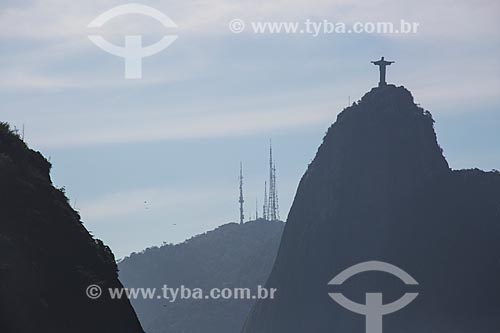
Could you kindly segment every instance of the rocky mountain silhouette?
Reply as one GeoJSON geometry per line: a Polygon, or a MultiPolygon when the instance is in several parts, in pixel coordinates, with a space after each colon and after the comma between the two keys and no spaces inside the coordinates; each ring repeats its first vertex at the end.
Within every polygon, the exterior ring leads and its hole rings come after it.
{"type": "MultiPolygon", "coordinates": [[[[346,310],[329,297],[332,288],[327,282],[350,266],[369,261],[381,261],[397,266],[412,276],[420,285],[411,287],[420,295],[404,309],[383,317],[383,332],[489,333],[498,332],[500,323],[500,172],[485,172],[477,169],[451,170],[436,139],[431,114],[415,104],[411,93],[403,87],[388,85],[372,89],[358,102],[343,110],[328,131],[314,159],[301,179],[286,225],[276,261],[266,286],[278,288],[277,299],[257,301],[244,325],[243,333],[297,333],[366,332],[364,316],[346,310]]],[[[344,297],[365,305],[365,295],[370,292],[382,292],[385,304],[397,300],[410,288],[391,275],[379,272],[368,272],[351,277],[339,288],[344,297]]]]}
{"type": "Polygon", "coordinates": [[[79,215],[70,206],[63,190],[54,188],[50,176],[51,164],[39,153],[29,149],[19,136],[5,123],[0,123],[0,333],[117,333],[142,333],[142,328],[128,300],[113,300],[103,295],[100,299],[92,300],[85,295],[88,285],[96,284],[104,288],[122,288],[117,276],[117,268],[112,251],[99,240],[92,237],[82,224],[79,215]]]}
{"type": "MultiPolygon", "coordinates": [[[[120,279],[127,288],[156,288],[159,292],[164,285],[173,288],[184,286],[192,289],[200,288],[207,294],[211,288],[250,288],[253,292],[258,285],[264,285],[272,267],[276,255],[283,229],[285,223],[278,221],[266,221],[262,219],[241,224],[229,223],[209,232],[194,237],[181,244],[150,248],[139,254],[133,254],[119,263],[120,279]]],[[[247,315],[255,300],[222,300],[178,299],[174,302],[164,299],[144,299],[140,297],[131,301],[147,333],[232,333],[240,331],[247,315]]]]}

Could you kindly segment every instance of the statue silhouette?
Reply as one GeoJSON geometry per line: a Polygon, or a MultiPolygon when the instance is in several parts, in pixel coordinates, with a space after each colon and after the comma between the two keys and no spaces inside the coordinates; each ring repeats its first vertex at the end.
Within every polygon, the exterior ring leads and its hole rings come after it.
{"type": "Polygon", "coordinates": [[[371,61],[372,64],[379,66],[380,75],[379,86],[380,87],[385,86],[387,85],[386,78],[386,66],[390,65],[395,62],[393,61],[386,61],[383,56],[381,59],[377,61],[371,61]]]}

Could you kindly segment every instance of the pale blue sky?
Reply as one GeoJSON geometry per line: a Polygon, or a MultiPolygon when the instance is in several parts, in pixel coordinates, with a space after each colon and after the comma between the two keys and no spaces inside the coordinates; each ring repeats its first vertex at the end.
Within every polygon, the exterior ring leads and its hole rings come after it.
{"type": "MultiPolygon", "coordinates": [[[[388,80],[411,90],[417,102],[434,114],[439,141],[452,168],[478,167],[489,170],[500,167],[500,51],[500,5],[495,1],[397,1],[393,0],[283,1],[200,0],[196,1],[142,1],[165,13],[178,24],[178,40],[164,52],[144,60],[142,81],[123,79],[123,61],[100,50],[87,39],[87,24],[100,13],[126,1],[87,1],[78,3],[59,0],[40,1],[4,1],[0,3],[1,75],[0,82],[0,119],[19,127],[25,124],[27,142],[52,160],[54,166],[52,176],[57,186],[65,186],[72,202],[81,213],[86,227],[112,247],[118,258],[164,241],[175,243],[238,218],[237,181],[239,160],[244,162],[248,214],[253,212],[257,195],[262,205],[263,182],[267,175],[268,140],[272,137],[275,148],[282,217],[286,217],[299,180],[313,156],[325,132],[348,101],[358,99],[377,82],[377,68],[368,62],[383,55],[397,62],[389,68],[388,80]],[[414,21],[420,23],[419,34],[404,36],[367,34],[353,35],[257,35],[247,32],[235,35],[228,31],[228,22],[235,18],[258,21],[298,21],[327,19],[334,22],[414,21]]],[[[116,44],[122,43],[124,34],[139,33],[144,35],[146,43],[154,43],[164,33],[160,24],[145,17],[127,16],[108,23],[99,32],[116,44]]]]}

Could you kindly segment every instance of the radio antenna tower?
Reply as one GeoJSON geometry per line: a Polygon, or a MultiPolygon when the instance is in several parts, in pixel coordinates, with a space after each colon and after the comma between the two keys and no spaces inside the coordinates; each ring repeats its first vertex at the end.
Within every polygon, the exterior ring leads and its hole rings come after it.
{"type": "Polygon", "coordinates": [[[244,205],[243,188],[243,175],[242,162],[240,162],[240,166],[239,185],[239,192],[240,192],[239,196],[239,200],[240,218],[240,224],[243,224],[244,222],[244,210],[243,203],[244,205]]]}
{"type": "Polygon", "coordinates": [[[255,208],[255,220],[258,220],[259,219],[258,206],[259,208],[258,203],[258,198],[256,198],[255,205],[256,203],[255,208]]]}
{"type": "Polygon", "coordinates": [[[276,178],[276,168],[273,156],[272,146],[272,142],[270,141],[269,176],[269,190],[268,213],[268,220],[273,221],[280,219],[279,212],[279,207],[277,191],[276,178]]]}
{"type": "Polygon", "coordinates": [[[268,201],[267,188],[267,181],[265,181],[265,187],[263,205],[263,218],[264,220],[268,220],[269,219],[268,208],[268,204],[267,206],[268,201]]]}

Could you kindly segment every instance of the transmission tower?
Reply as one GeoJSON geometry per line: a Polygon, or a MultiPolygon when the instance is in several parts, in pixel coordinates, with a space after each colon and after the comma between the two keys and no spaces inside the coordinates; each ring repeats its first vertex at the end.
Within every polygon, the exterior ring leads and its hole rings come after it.
{"type": "Polygon", "coordinates": [[[264,220],[268,220],[269,218],[268,207],[267,202],[268,204],[267,186],[267,181],[265,181],[265,185],[263,205],[263,218],[264,220]]]}
{"type": "Polygon", "coordinates": [[[243,175],[242,162],[240,162],[240,167],[239,186],[239,193],[240,191],[239,199],[240,219],[240,224],[243,224],[244,222],[244,208],[243,203],[244,205],[243,186],[243,175]]]}
{"type": "Polygon", "coordinates": [[[272,142],[270,142],[269,166],[269,187],[268,210],[268,220],[273,221],[279,219],[279,207],[277,191],[276,178],[276,168],[275,163],[273,157],[272,142]]]}
{"type": "Polygon", "coordinates": [[[255,220],[258,220],[259,218],[258,207],[259,209],[258,198],[256,198],[255,205],[256,203],[255,208],[255,220]]]}

